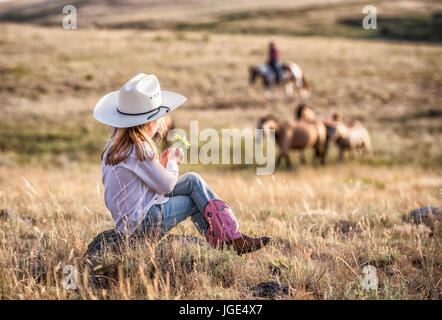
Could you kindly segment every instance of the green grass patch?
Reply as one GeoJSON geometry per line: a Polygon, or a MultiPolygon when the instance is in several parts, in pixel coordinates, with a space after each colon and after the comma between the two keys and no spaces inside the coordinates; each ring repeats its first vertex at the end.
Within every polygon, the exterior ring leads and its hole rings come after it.
{"type": "Polygon", "coordinates": [[[50,161],[62,156],[67,156],[70,160],[77,161],[95,159],[100,153],[108,137],[109,131],[104,127],[91,121],[82,121],[83,115],[68,122],[55,122],[52,120],[40,117],[34,117],[17,121],[2,121],[0,124],[0,151],[3,153],[12,153],[16,155],[16,160],[20,163],[26,163],[45,159],[50,161]]]}

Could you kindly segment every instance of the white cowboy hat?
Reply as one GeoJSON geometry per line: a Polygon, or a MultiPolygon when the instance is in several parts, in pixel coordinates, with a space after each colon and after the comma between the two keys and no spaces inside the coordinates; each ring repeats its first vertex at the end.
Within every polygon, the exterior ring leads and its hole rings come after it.
{"type": "Polygon", "coordinates": [[[94,109],[94,117],[100,122],[113,127],[124,128],[140,125],[157,119],[172,111],[185,102],[187,98],[177,93],[161,90],[159,82],[156,76],[152,74],[148,75],[140,73],[124,84],[121,89],[107,94],[99,100],[94,109]]]}

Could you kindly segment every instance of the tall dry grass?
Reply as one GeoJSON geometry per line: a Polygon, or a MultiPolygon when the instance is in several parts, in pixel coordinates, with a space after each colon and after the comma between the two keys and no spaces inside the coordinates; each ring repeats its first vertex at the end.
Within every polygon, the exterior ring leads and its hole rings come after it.
{"type": "MultiPolygon", "coordinates": [[[[78,290],[65,290],[62,285],[65,265],[74,265],[81,271],[81,257],[90,241],[101,231],[112,228],[112,219],[104,206],[99,170],[94,166],[76,166],[61,170],[14,168],[3,168],[0,172],[2,207],[9,207],[21,215],[1,221],[0,234],[0,291],[3,299],[253,299],[252,287],[261,282],[274,281],[287,285],[290,290],[276,298],[305,299],[441,299],[441,275],[440,232],[422,225],[418,226],[401,219],[411,208],[440,203],[441,178],[426,171],[409,168],[387,169],[350,165],[318,169],[303,168],[295,172],[280,172],[268,177],[256,177],[250,172],[223,172],[209,170],[201,172],[209,184],[233,207],[243,231],[256,236],[265,234],[273,237],[272,243],[263,250],[240,257],[233,252],[212,250],[208,246],[177,241],[166,244],[152,244],[142,240],[122,256],[114,255],[110,252],[101,257],[96,273],[103,277],[101,286],[95,286],[88,281],[87,273],[78,271],[78,290]],[[362,268],[369,264],[376,267],[380,285],[376,293],[361,288],[362,268]]],[[[173,229],[173,234],[199,236],[190,220],[173,229]]]]}

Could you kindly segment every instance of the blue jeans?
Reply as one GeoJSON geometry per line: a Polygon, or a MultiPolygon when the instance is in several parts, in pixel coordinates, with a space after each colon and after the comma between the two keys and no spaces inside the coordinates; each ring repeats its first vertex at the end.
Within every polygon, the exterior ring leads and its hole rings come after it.
{"type": "Polygon", "coordinates": [[[272,68],[275,74],[276,78],[276,83],[278,83],[284,80],[284,75],[281,64],[280,63],[278,60],[273,61],[269,62],[270,67],[272,68]]]}
{"type": "Polygon", "coordinates": [[[172,192],[166,195],[169,199],[166,203],[153,205],[150,209],[142,223],[136,232],[139,232],[161,238],[170,230],[179,223],[190,217],[200,233],[204,236],[209,226],[204,216],[204,211],[208,201],[214,199],[219,200],[219,198],[215,193],[208,185],[201,176],[196,173],[190,172],[180,176],[172,192]]]}

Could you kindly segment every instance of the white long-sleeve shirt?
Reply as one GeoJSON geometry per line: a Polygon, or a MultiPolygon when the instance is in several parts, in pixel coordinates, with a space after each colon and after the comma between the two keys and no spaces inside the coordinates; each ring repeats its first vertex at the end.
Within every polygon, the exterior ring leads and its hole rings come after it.
{"type": "Polygon", "coordinates": [[[168,202],[168,198],[162,195],[172,191],[177,181],[178,175],[178,166],[176,161],[168,161],[166,168],[163,167],[158,160],[151,160],[149,156],[143,161],[139,161],[136,157],[135,147],[128,158],[114,166],[105,164],[102,159],[102,180],[104,187],[104,195],[106,207],[109,209],[115,222],[115,229],[123,232],[129,235],[133,233],[142,222],[150,208],[155,204],[168,202]]]}

